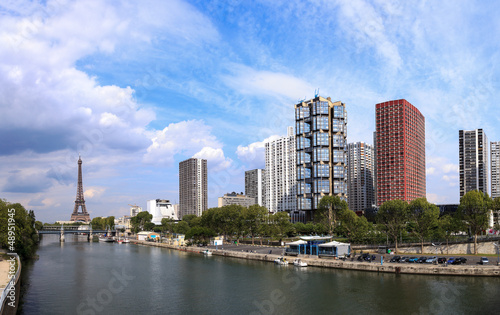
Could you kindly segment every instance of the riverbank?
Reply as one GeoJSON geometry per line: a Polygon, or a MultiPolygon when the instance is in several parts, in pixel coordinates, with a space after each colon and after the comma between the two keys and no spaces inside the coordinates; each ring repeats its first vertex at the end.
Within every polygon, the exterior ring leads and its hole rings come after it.
{"type": "MultiPolygon", "coordinates": [[[[377,272],[401,274],[436,275],[469,276],[477,276],[500,277],[500,267],[492,266],[448,265],[449,266],[439,265],[417,264],[404,264],[384,262],[383,264],[374,262],[372,263],[352,261],[346,261],[329,258],[305,257],[300,256],[301,260],[307,262],[308,266],[361,271],[377,272]]],[[[223,256],[251,260],[257,260],[261,261],[272,262],[282,255],[246,252],[231,250],[220,250],[210,249],[213,255],[223,256]]],[[[179,247],[161,243],[142,241],[133,241],[134,243],[143,245],[167,248],[183,251],[197,253],[201,254],[207,248],[187,247],[179,247]]],[[[289,261],[293,261],[294,257],[289,257],[289,261]]]]}

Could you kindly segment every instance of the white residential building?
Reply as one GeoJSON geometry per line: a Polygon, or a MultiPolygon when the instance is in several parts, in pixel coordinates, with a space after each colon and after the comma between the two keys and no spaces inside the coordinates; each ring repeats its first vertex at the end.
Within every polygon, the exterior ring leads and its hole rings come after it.
{"type": "Polygon", "coordinates": [[[288,211],[293,221],[297,219],[293,216],[298,216],[296,201],[296,160],[295,139],[293,127],[288,127],[288,135],[265,143],[265,187],[266,191],[265,195],[266,199],[265,204],[269,211],[273,213],[280,211],[288,211]]]}
{"type": "Polygon", "coordinates": [[[491,197],[494,198],[500,197],[500,141],[490,143],[491,165],[491,197]]]}

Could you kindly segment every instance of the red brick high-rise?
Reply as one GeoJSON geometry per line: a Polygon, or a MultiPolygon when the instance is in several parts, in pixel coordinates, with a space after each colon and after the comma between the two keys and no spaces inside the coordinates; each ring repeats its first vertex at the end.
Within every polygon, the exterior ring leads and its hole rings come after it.
{"type": "Polygon", "coordinates": [[[409,202],[417,198],[426,196],[425,149],[425,119],[418,109],[404,99],[376,104],[376,132],[375,136],[376,148],[376,160],[377,206],[382,205],[385,201],[399,199],[409,202]]]}

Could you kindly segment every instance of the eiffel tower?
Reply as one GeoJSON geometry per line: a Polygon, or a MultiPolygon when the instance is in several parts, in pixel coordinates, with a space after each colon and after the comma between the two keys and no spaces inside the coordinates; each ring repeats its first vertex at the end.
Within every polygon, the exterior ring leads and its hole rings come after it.
{"type": "Polygon", "coordinates": [[[78,183],[77,192],[74,209],[72,214],[71,217],[70,221],[78,221],[91,222],[90,217],[86,209],[83,191],[82,174],[82,161],[80,156],[79,155],[78,166],[78,183]],[[80,208],[81,206],[82,212],[78,212],[78,211],[79,206],[80,208]]]}

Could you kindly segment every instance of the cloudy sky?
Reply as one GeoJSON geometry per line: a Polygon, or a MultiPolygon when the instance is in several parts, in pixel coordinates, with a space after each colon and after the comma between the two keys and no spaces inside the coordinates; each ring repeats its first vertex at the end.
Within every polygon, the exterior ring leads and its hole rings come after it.
{"type": "Polygon", "coordinates": [[[307,1],[248,1],[244,0],[92,1],[34,1],[2,0],[0,4],[0,197],[34,210],[38,219],[46,222],[69,220],[76,194],[78,153],[82,155],[85,198],[91,217],[129,214],[129,203],[145,207],[147,199],[165,198],[178,203],[178,162],[194,156],[209,159],[209,206],[217,206],[217,197],[232,191],[244,191],[244,170],[264,167],[263,142],[271,137],[286,134],[286,127],[293,124],[293,106],[298,100],[313,97],[316,89],[323,96],[346,103],[348,112],[348,142],[373,141],[375,103],[405,98],[419,109],[426,118],[427,170],[427,197],[435,203],[458,202],[458,129],[484,128],[490,140],[499,140],[499,57],[500,19],[496,1],[389,1],[385,0],[307,1]]]}

